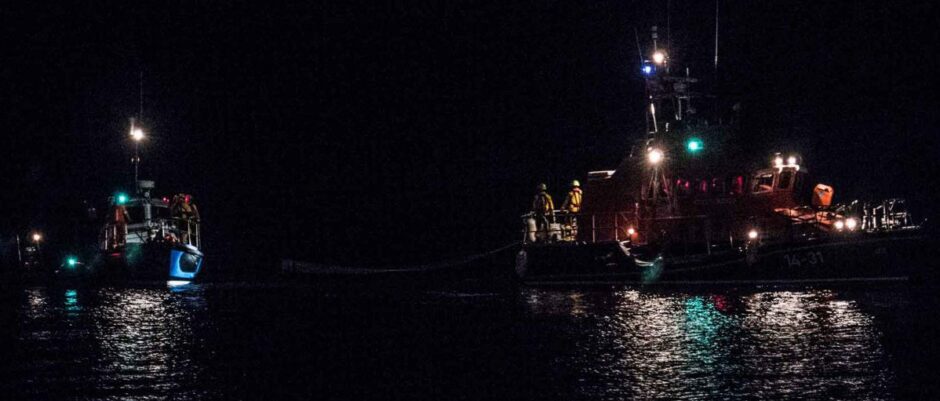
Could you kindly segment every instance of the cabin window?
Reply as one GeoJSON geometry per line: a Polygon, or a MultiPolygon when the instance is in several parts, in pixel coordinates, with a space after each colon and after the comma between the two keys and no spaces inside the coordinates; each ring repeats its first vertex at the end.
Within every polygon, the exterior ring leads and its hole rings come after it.
{"type": "Polygon", "coordinates": [[[789,189],[792,182],[793,176],[793,171],[785,171],[780,173],[777,186],[778,189],[789,189]]]}
{"type": "Polygon", "coordinates": [[[767,192],[772,191],[773,187],[773,173],[768,173],[754,177],[754,181],[752,189],[752,193],[756,193],[767,192]]]}

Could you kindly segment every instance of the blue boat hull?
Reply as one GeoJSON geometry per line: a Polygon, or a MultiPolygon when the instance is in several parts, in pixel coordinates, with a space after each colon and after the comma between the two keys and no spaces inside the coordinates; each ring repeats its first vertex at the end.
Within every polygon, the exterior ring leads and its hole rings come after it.
{"type": "Polygon", "coordinates": [[[190,245],[182,244],[128,244],[126,248],[119,252],[103,253],[99,254],[94,261],[86,266],[81,266],[72,269],[62,268],[57,271],[58,278],[64,279],[141,280],[154,280],[165,281],[169,280],[190,281],[197,280],[204,262],[204,255],[200,250],[190,245]]]}

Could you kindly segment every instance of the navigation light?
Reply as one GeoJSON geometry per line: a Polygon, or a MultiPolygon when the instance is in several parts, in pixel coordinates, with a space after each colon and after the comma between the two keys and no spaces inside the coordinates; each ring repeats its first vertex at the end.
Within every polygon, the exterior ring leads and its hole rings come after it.
{"type": "Polygon", "coordinates": [[[655,71],[655,67],[649,64],[646,64],[642,66],[641,71],[646,75],[652,75],[655,71]]]}
{"type": "Polygon", "coordinates": [[[748,233],[747,235],[750,240],[754,240],[758,238],[758,231],[755,229],[751,229],[748,233]]]}
{"type": "Polygon", "coordinates": [[[697,153],[703,149],[704,148],[704,144],[703,143],[700,139],[696,138],[690,138],[687,142],[687,148],[690,153],[697,153]]]}
{"type": "Polygon", "coordinates": [[[118,193],[115,197],[115,203],[118,205],[124,205],[128,200],[128,196],[124,193],[118,193]]]}
{"type": "Polygon", "coordinates": [[[67,258],[66,262],[69,267],[74,267],[78,264],[78,260],[76,257],[72,256],[71,256],[67,258]]]}

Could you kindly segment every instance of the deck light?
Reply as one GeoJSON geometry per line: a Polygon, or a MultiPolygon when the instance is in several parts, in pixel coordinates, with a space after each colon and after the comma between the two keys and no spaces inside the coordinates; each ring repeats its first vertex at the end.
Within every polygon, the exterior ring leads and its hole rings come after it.
{"type": "Polygon", "coordinates": [[[632,227],[631,227],[627,229],[627,234],[632,237],[632,236],[636,234],[636,230],[632,227]]]}
{"type": "Polygon", "coordinates": [[[751,229],[748,233],[747,235],[749,240],[754,240],[758,238],[758,231],[755,229],[751,229]]]}
{"type": "Polygon", "coordinates": [[[783,158],[779,156],[777,156],[776,158],[775,156],[773,163],[774,163],[774,167],[778,167],[778,168],[783,166],[783,158]]]}
{"type": "Polygon", "coordinates": [[[837,220],[834,224],[834,226],[838,231],[842,231],[845,227],[845,223],[841,220],[837,220]]]}
{"type": "Polygon", "coordinates": [[[849,218],[845,220],[845,226],[848,230],[853,231],[856,229],[857,225],[857,220],[854,218],[849,218]]]}
{"type": "Polygon", "coordinates": [[[789,156],[787,160],[787,164],[791,166],[795,166],[797,163],[797,158],[794,156],[789,156]]]}
{"type": "Polygon", "coordinates": [[[655,64],[661,65],[665,62],[666,58],[666,56],[664,52],[660,51],[656,51],[652,56],[652,59],[655,64]]]}
{"type": "Polygon", "coordinates": [[[660,150],[655,148],[651,148],[648,152],[648,161],[653,165],[657,165],[663,160],[664,156],[663,152],[660,150]]]}
{"type": "Polygon", "coordinates": [[[39,243],[42,239],[42,235],[40,233],[36,232],[37,233],[33,233],[31,239],[32,237],[33,242],[39,243]]]}

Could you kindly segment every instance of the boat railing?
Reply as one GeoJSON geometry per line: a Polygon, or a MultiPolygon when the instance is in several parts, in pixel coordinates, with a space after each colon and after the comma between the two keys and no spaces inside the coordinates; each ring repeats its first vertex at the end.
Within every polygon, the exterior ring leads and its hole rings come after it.
{"type": "Polygon", "coordinates": [[[163,241],[181,243],[201,248],[201,236],[200,223],[197,219],[175,218],[154,218],[140,223],[124,224],[107,224],[102,233],[100,245],[102,249],[111,250],[122,248],[129,243],[146,243],[163,241]]]}
{"type": "Polygon", "coordinates": [[[659,223],[675,224],[684,221],[704,220],[708,216],[694,216],[651,218],[639,218],[634,211],[626,211],[603,213],[572,213],[562,210],[554,210],[550,213],[543,215],[529,213],[522,216],[524,228],[522,233],[524,243],[547,242],[571,242],[575,241],[594,242],[612,240],[616,241],[637,240],[637,234],[642,229],[652,227],[659,223]]]}

